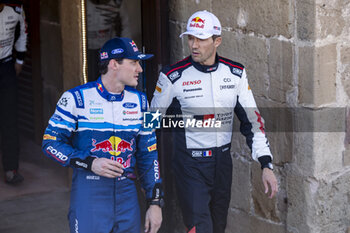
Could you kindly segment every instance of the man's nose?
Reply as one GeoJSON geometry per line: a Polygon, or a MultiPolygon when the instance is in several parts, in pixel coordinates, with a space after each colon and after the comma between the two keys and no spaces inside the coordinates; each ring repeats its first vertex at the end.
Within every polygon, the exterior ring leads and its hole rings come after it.
{"type": "Polygon", "coordinates": [[[137,63],[137,72],[142,73],[143,71],[143,70],[139,61],[137,63]]]}
{"type": "Polygon", "coordinates": [[[198,38],[194,38],[192,42],[192,48],[198,48],[199,46],[199,42],[198,38]]]}

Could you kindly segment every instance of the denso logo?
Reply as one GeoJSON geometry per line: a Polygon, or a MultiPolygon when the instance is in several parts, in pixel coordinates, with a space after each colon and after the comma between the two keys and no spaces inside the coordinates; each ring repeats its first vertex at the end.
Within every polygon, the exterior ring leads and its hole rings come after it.
{"type": "Polygon", "coordinates": [[[196,80],[194,81],[187,81],[183,82],[182,86],[196,85],[201,84],[201,80],[196,80]]]}
{"type": "Polygon", "coordinates": [[[136,107],[137,105],[137,104],[129,102],[127,102],[123,104],[123,107],[126,108],[131,109],[136,107]]]}
{"type": "Polygon", "coordinates": [[[67,161],[68,157],[60,152],[56,150],[56,149],[51,146],[48,146],[46,149],[46,150],[50,155],[54,156],[58,159],[60,159],[57,161],[67,161]]]}

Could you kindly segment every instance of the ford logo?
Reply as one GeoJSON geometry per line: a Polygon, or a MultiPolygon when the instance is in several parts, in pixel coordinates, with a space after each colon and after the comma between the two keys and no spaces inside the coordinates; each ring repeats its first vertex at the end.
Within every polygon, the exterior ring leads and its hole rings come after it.
{"type": "Polygon", "coordinates": [[[124,52],[124,50],[120,48],[116,49],[115,49],[110,52],[113,54],[119,54],[124,52]]]}
{"type": "Polygon", "coordinates": [[[137,104],[129,102],[125,103],[124,102],[123,107],[126,108],[131,109],[136,107],[137,105],[137,104]]]}

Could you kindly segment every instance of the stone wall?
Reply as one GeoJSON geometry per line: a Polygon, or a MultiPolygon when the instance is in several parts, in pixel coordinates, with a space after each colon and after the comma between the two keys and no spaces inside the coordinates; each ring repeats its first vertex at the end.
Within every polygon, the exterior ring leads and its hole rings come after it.
{"type": "Polygon", "coordinates": [[[279,180],[280,190],[276,198],[269,200],[263,192],[259,165],[251,160],[250,153],[240,133],[234,133],[232,144],[232,154],[234,170],[231,201],[226,232],[253,233],[294,233],[345,232],[350,225],[350,145],[350,132],[347,138],[344,132],[350,95],[350,2],[341,0],[264,0],[259,2],[250,0],[170,0],[169,4],[170,8],[170,20],[169,25],[172,63],[189,55],[185,38],[181,40],[178,36],[185,30],[187,20],[191,14],[198,10],[208,10],[217,15],[223,26],[223,42],[219,49],[220,55],[237,61],[245,65],[251,87],[265,119],[267,132],[276,167],[275,172],[279,180]]]}

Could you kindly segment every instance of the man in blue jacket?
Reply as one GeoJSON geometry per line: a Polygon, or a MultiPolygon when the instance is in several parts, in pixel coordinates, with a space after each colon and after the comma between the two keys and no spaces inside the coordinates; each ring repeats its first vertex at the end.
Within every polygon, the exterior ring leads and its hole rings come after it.
{"type": "Polygon", "coordinates": [[[114,38],[105,43],[100,52],[100,61],[99,68],[101,76],[97,81],[91,82],[66,91],[59,100],[55,112],[51,118],[44,135],[42,147],[46,155],[64,166],[69,166],[73,168],[73,175],[69,221],[71,232],[96,233],[125,232],[140,233],[140,215],[136,189],[134,183],[135,178],[134,171],[136,164],[138,169],[138,176],[144,189],[149,207],[146,214],[145,227],[146,232],[158,232],[162,219],[162,201],[161,180],[159,176],[159,166],[156,145],[156,137],[154,131],[143,129],[143,112],[147,111],[148,106],[146,95],[130,87],[137,86],[139,75],[142,71],[139,61],[148,59],[154,55],[140,53],[134,41],[128,38],[114,38]]]}

